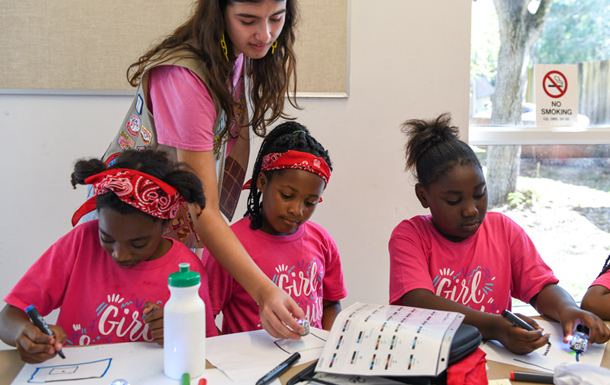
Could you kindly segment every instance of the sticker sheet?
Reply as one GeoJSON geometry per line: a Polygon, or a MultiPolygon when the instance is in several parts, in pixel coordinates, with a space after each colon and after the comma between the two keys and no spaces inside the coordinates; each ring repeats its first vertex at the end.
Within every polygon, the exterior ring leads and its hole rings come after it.
{"type": "Polygon", "coordinates": [[[463,314],[402,306],[380,305],[357,303],[341,312],[335,321],[315,371],[335,374],[399,376],[436,376],[446,369],[452,338],[464,318],[463,314]]]}

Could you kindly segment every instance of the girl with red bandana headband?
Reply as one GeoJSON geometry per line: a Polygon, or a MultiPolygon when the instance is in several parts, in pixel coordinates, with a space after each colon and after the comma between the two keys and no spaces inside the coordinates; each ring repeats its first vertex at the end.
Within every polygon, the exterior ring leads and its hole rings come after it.
{"type": "MultiPolygon", "coordinates": [[[[314,212],[329,181],[332,169],[328,153],[309,133],[305,127],[295,122],[286,122],[276,127],[262,143],[249,186],[248,209],[244,218],[234,224],[231,228],[254,261],[271,280],[293,298],[302,310],[311,326],[328,330],[341,309],[339,301],[347,295],[339,256],[335,242],[323,228],[309,220],[314,212]]],[[[247,293],[220,265],[205,249],[203,257],[210,280],[210,297],[214,315],[223,313],[222,333],[230,333],[262,329],[256,302],[247,293]]]]}
{"type": "Polygon", "coordinates": [[[592,313],[581,310],[568,293],[557,284],[558,280],[543,260],[530,239],[522,228],[501,213],[487,212],[487,188],[481,164],[469,145],[459,140],[457,127],[451,126],[450,115],[444,114],[433,120],[409,120],[403,126],[408,138],[406,146],[407,168],[416,172],[415,194],[424,208],[430,209],[430,215],[417,216],[403,221],[394,229],[389,243],[390,263],[390,300],[392,304],[459,312],[465,315],[464,322],[478,328],[484,339],[497,340],[514,353],[527,354],[547,344],[549,338],[531,317],[522,318],[536,330],[528,331],[516,326],[502,317],[502,310],[511,310],[511,296],[531,304],[539,313],[561,322],[565,343],[577,324],[585,324],[591,331],[591,342],[602,343],[610,339],[610,332],[604,323],[592,313]]]}
{"type": "Polygon", "coordinates": [[[169,162],[167,155],[163,152],[130,150],[121,154],[110,169],[98,159],[77,161],[72,177],[72,185],[91,184],[95,193],[74,215],[72,223],[77,223],[81,216],[96,208],[100,219],[87,222],[76,227],[50,247],[26,273],[4,300],[7,304],[0,314],[0,338],[6,343],[17,348],[22,360],[29,363],[43,362],[51,358],[64,346],[154,340],[159,344],[163,344],[163,307],[170,295],[167,284],[169,274],[178,271],[178,263],[190,263],[190,271],[197,271],[201,276],[200,296],[207,305],[207,336],[217,335],[210,306],[206,273],[199,258],[182,243],[163,237],[164,226],[175,217],[179,206],[185,201],[203,208],[205,203],[201,182],[196,175],[169,162]],[[55,337],[43,333],[31,323],[24,309],[33,304],[43,317],[58,307],[60,311],[56,325],[49,325],[55,337]]]}

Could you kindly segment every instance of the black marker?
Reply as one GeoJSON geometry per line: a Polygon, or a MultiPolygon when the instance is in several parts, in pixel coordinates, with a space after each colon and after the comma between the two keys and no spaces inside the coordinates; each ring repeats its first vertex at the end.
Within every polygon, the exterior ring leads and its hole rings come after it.
{"type": "Polygon", "coordinates": [[[508,310],[503,310],[501,315],[505,319],[517,326],[528,331],[531,331],[536,330],[535,328],[508,310]]]}
{"type": "MultiPolygon", "coordinates": [[[[54,334],[45,321],[34,306],[35,305],[29,305],[25,310],[25,311],[35,326],[36,326],[44,333],[51,336],[51,337],[55,337],[54,334]]],[[[65,355],[63,353],[60,348],[56,353],[63,359],[65,359],[65,355]]]]}
{"type": "Polygon", "coordinates": [[[530,372],[510,371],[510,381],[527,382],[537,383],[554,384],[554,375],[551,373],[530,372]]]}
{"type": "MultiPolygon", "coordinates": [[[[507,310],[503,310],[502,317],[510,322],[515,325],[525,330],[529,331],[538,330],[511,312],[507,310]]],[[[549,353],[551,346],[550,339],[547,342],[547,349],[543,355],[545,356],[549,353]]],[[[541,333],[542,336],[542,330],[541,333]]],[[[515,380],[518,381],[520,380],[515,380]]]]}
{"type": "Polygon", "coordinates": [[[286,370],[292,365],[302,356],[297,352],[292,355],[287,359],[257,381],[255,385],[266,385],[286,370]]]}

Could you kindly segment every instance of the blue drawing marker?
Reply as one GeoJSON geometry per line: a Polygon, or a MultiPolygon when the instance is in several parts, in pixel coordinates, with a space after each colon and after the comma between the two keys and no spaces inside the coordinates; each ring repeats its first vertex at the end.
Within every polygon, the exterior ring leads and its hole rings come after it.
{"type": "MultiPolygon", "coordinates": [[[[29,305],[25,310],[25,311],[35,326],[36,326],[44,333],[51,336],[51,337],[55,337],[54,334],[45,321],[34,306],[35,305],[29,305]]],[[[60,348],[56,353],[63,359],[65,359],[65,355],[63,353],[60,348]]]]}

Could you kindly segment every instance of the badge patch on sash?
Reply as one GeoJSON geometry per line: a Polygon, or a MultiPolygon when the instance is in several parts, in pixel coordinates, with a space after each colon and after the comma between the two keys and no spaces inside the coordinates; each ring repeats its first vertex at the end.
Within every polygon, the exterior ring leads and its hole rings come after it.
{"type": "Polygon", "coordinates": [[[138,115],[132,115],[126,124],[126,128],[129,133],[133,136],[136,136],[140,130],[141,121],[138,115]]]}
{"type": "Polygon", "coordinates": [[[140,134],[145,145],[146,144],[150,144],[152,138],[152,134],[151,133],[146,127],[142,125],[140,134]]]}
{"type": "Polygon", "coordinates": [[[118,140],[118,145],[124,150],[126,150],[132,148],[135,144],[134,140],[124,131],[121,131],[120,136],[118,140]]]}
{"type": "Polygon", "coordinates": [[[141,115],[143,104],[143,99],[141,95],[139,94],[138,93],[135,106],[136,112],[139,114],[137,115],[141,115]]]}
{"type": "Polygon", "coordinates": [[[121,153],[120,152],[112,155],[106,160],[106,163],[107,167],[110,167],[115,163],[116,159],[121,153]]]}

